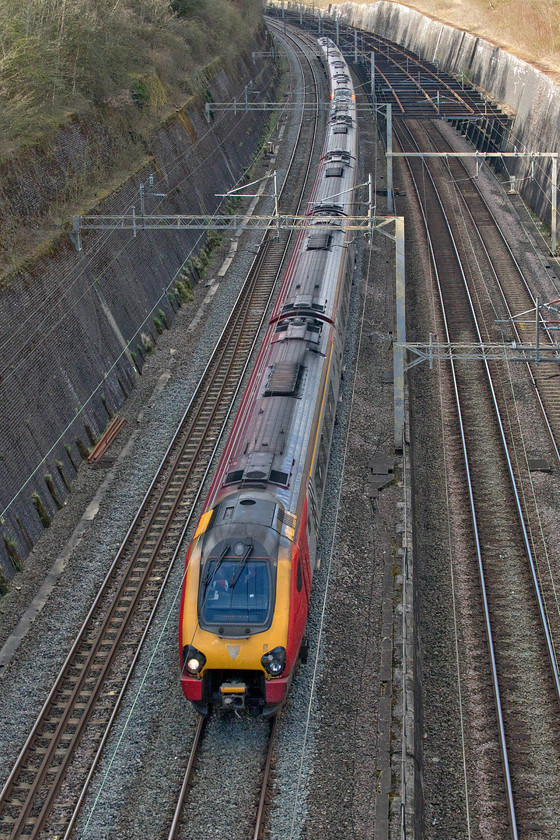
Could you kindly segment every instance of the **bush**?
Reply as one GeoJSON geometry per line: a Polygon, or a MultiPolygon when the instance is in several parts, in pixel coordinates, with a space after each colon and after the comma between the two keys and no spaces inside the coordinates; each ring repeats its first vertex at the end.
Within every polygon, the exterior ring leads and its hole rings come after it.
{"type": "Polygon", "coordinates": [[[257,0],[171,0],[82,0],[0,0],[0,129],[8,141],[27,142],[57,128],[69,113],[79,114],[95,108],[117,108],[130,114],[158,110],[167,100],[180,101],[190,94],[195,71],[215,56],[222,55],[225,59],[247,43],[259,22],[261,9],[257,0]]]}
{"type": "MultiPolygon", "coordinates": [[[[16,542],[5,533],[3,535],[4,543],[8,556],[13,567],[16,571],[21,571],[23,568],[23,564],[20,559],[16,542]]],[[[0,591],[0,595],[5,593],[0,591]]]]}
{"type": "Polygon", "coordinates": [[[50,518],[38,493],[34,492],[31,497],[33,505],[36,509],[42,524],[44,528],[48,528],[50,526],[51,522],[50,518]]]}

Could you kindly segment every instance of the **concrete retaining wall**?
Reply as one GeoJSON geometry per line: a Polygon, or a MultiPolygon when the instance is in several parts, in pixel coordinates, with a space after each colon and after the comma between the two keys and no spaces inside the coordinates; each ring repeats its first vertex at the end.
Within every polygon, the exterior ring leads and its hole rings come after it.
{"type": "MultiPolygon", "coordinates": [[[[53,255],[36,260],[0,293],[0,566],[9,579],[14,570],[2,535],[13,541],[22,560],[44,528],[31,496],[37,492],[50,518],[58,508],[44,476],[51,475],[56,497],[61,502],[81,460],[77,438],[87,447],[105,430],[110,412],[116,411],[132,388],[143,360],[142,333],[158,338],[154,321],[162,309],[169,324],[175,312],[169,297],[188,254],[205,243],[202,232],[142,232],[134,239],[130,232],[89,232],[84,235],[84,250],[77,254],[68,240],[53,255]]],[[[226,112],[217,112],[211,128],[206,121],[202,103],[176,114],[154,135],[149,152],[153,162],[99,205],[96,210],[105,214],[126,213],[133,204],[139,214],[139,184],[155,173],[155,192],[168,194],[165,200],[146,197],[146,211],[170,214],[212,213],[220,201],[214,194],[229,190],[257,151],[267,114],[251,111],[234,117],[226,112]]],[[[257,79],[264,98],[273,99],[275,68],[264,63],[253,64],[249,54],[209,82],[206,98],[215,101],[239,100],[247,81],[257,79]]],[[[262,50],[263,42],[253,45],[262,50]]]]}
{"type": "MultiPolygon", "coordinates": [[[[527,63],[483,39],[441,23],[405,6],[383,1],[366,5],[350,3],[329,6],[330,13],[348,25],[373,32],[398,43],[456,76],[462,75],[514,113],[514,122],[507,150],[535,152],[560,152],[560,89],[550,78],[527,63]]],[[[535,178],[523,181],[518,185],[525,200],[546,223],[550,222],[551,199],[550,160],[534,163],[535,178]]],[[[532,169],[529,161],[520,162],[512,170],[518,179],[527,177],[532,169]]]]}

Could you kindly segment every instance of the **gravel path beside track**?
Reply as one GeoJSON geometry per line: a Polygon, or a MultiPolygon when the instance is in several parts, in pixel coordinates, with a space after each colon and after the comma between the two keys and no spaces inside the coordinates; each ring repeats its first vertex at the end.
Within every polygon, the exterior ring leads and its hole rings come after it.
{"type": "MultiPolygon", "coordinates": [[[[401,467],[396,458],[394,478],[374,499],[370,470],[375,457],[393,458],[392,326],[393,322],[393,243],[376,233],[370,249],[360,244],[345,355],[346,372],[341,390],[322,521],[321,567],[314,579],[308,628],[309,662],[300,668],[279,722],[267,840],[321,840],[373,836],[381,817],[378,813],[383,575],[387,563],[393,563],[396,586],[399,507],[403,498],[401,467]]],[[[0,603],[0,645],[4,643],[104,480],[111,479],[97,512],[70,556],[54,590],[0,680],[0,782],[1,786],[150,480],[233,303],[261,236],[258,231],[242,235],[236,258],[213,296],[202,283],[159,341],[122,413],[128,422],[108,455],[121,458],[110,468],[81,468],[67,503],[32,552],[9,597],[0,603]]],[[[411,374],[417,615],[419,634],[418,684],[422,685],[416,761],[423,765],[418,816],[429,839],[504,837],[503,817],[487,789],[484,758],[496,749],[491,726],[477,701],[488,691],[478,665],[487,652],[476,647],[469,629],[471,594],[459,571],[467,553],[449,518],[441,425],[442,398],[437,373],[423,365],[411,374]]],[[[181,692],[178,676],[177,623],[182,569],[176,569],[130,685],[127,698],[88,797],[76,836],[91,840],[165,837],[197,719],[181,692]]],[[[203,779],[198,780],[189,808],[189,829],[183,836],[211,840],[246,840],[254,809],[254,754],[260,750],[267,724],[259,719],[234,717],[212,721],[209,733],[218,744],[211,773],[223,782],[220,801],[207,801],[203,779]],[[235,804],[241,816],[234,826],[227,817],[235,804]]],[[[407,214],[408,341],[424,341],[435,326],[428,263],[408,197],[397,197],[397,213],[407,214]]],[[[520,234],[514,214],[508,224],[519,258],[528,261],[541,297],[557,297],[555,279],[544,256],[520,234]]],[[[529,390],[515,366],[511,378],[525,426],[532,430],[531,454],[551,457],[546,436],[540,432],[529,390]]],[[[560,495],[559,472],[532,475],[547,534],[554,536],[560,495]]],[[[363,181],[372,170],[380,191],[384,185],[380,150],[372,127],[361,135],[363,181]]],[[[508,210],[509,200],[489,175],[481,174],[496,210],[508,210]]],[[[208,270],[209,286],[229,251],[224,241],[208,270]]],[[[287,122],[276,168],[287,158],[294,131],[287,122]]],[[[392,747],[398,762],[399,732],[393,731],[392,747]]],[[[395,833],[399,814],[389,815],[395,833]]],[[[406,188],[396,171],[396,186],[406,188]]]]}
{"type": "MultiPolygon", "coordinates": [[[[0,780],[2,784],[50,685],[65,656],[77,628],[87,613],[91,601],[147,487],[221,330],[246,275],[262,233],[254,231],[242,234],[235,260],[229,268],[215,296],[206,295],[228,253],[230,243],[224,240],[207,271],[205,282],[194,288],[195,300],[183,307],[177,315],[172,328],[161,336],[156,350],[147,360],[134,392],[121,413],[128,422],[108,454],[112,459],[122,453],[110,473],[107,468],[94,469],[82,466],[66,505],[43,536],[26,563],[25,570],[14,578],[10,596],[2,601],[0,609],[0,645],[6,641],[99,488],[107,478],[110,482],[97,513],[69,557],[64,573],[7,667],[1,683],[0,712],[4,724],[0,738],[0,780]]],[[[284,126],[279,156],[273,166],[281,173],[287,162],[295,136],[295,127],[281,119],[280,130],[284,126]]],[[[176,628],[177,619],[175,615],[171,621],[168,669],[184,709],[177,673],[176,628]]],[[[262,213],[272,212],[272,197],[259,207],[262,213]]],[[[272,166],[265,158],[257,178],[272,166]]]]}

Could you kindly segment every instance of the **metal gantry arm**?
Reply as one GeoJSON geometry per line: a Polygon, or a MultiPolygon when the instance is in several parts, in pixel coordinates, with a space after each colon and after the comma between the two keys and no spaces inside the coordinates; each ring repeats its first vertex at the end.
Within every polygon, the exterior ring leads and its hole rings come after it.
{"type": "Polygon", "coordinates": [[[244,184],[238,187],[235,187],[225,193],[219,194],[215,194],[216,197],[241,197],[250,198],[261,197],[261,194],[257,193],[252,194],[243,192],[251,187],[268,180],[273,180],[274,184],[275,212],[278,205],[277,174],[276,170],[275,172],[266,175],[247,184],[244,184]]]}
{"type": "MultiPolygon", "coordinates": [[[[274,226],[278,230],[296,230],[314,225],[318,217],[309,215],[283,214],[279,212],[277,181],[277,174],[275,172],[249,184],[234,188],[219,196],[252,197],[256,195],[241,192],[262,181],[272,178],[274,182],[274,213],[263,215],[225,214],[215,215],[137,215],[134,207],[130,208],[130,212],[118,215],[87,215],[74,217],[72,229],[69,234],[76,251],[82,251],[82,231],[87,230],[130,230],[135,238],[140,230],[149,231],[166,231],[226,229],[235,230],[241,228],[262,230],[274,226]]],[[[360,231],[371,235],[375,229],[383,228],[392,217],[374,215],[372,176],[352,190],[368,186],[367,215],[338,216],[334,215],[320,216],[321,225],[338,229],[342,226],[349,231],[360,231]]],[[[332,197],[344,194],[340,193],[332,197]]]]}
{"type": "MultiPolygon", "coordinates": [[[[550,158],[552,163],[551,182],[551,254],[555,257],[557,246],[557,201],[558,179],[558,152],[482,152],[478,151],[468,152],[396,152],[390,151],[388,146],[387,154],[388,164],[394,158],[402,157],[407,158],[474,158],[478,165],[487,158],[526,158],[533,159],[550,158]]],[[[388,129],[388,144],[389,142],[389,127],[388,129]]]]}
{"type": "MultiPolygon", "coordinates": [[[[74,217],[71,235],[77,237],[85,230],[131,230],[135,237],[140,230],[153,231],[166,231],[228,229],[235,230],[239,228],[256,229],[263,230],[273,225],[282,230],[294,230],[309,227],[320,218],[322,227],[339,229],[342,225],[347,230],[370,233],[393,220],[393,217],[377,216],[372,213],[367,215],[340,216],[328,215],[318,217],[275,213],[269,215],[249,216],[234,214],[217,215],[213,216],[199,215],[142,216],[136,215],[133,208],[130,214],[107,216],[106,215],[74,217]]],[[[76,250],[81,250],[81,244],[76,250]]]]}
{"type": "Polygon", "coordinates": [[[506,343],[470,343],[460,344],[433,341],[431,335],[428,344],[418,343],[403,343],[402,348],[414,358],[406,364],[405,369],[409,370],[423,362],[428,362],[431,370],[435,361],[447,360],[476,361],[499,361],[533,363],[538,364],[543,361],[560,363],[560,348],[555,346],[549,346],[522,344],[516,342],[506,343]]]}

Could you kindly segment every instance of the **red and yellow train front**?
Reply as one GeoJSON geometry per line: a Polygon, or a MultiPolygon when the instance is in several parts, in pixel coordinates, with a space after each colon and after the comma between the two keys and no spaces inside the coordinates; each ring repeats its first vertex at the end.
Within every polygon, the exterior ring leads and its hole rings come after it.
{"type": "Polygon", "coordinates": [[[286,525],[283,507],[269,493],[247,489],[229,494],[202,517],[188,553],[180,617],[181,681],[184,694],[201,714],[207,714],[211,706],[234,709],[248,707],[257,708],[265,714],[274,714],[282,704],[287,692],[299,650],[307,613],[308,588],[298,587],[294,570],[294,559],[299,565],[299,550],[293,541],[294,529],[286,525]]]}

